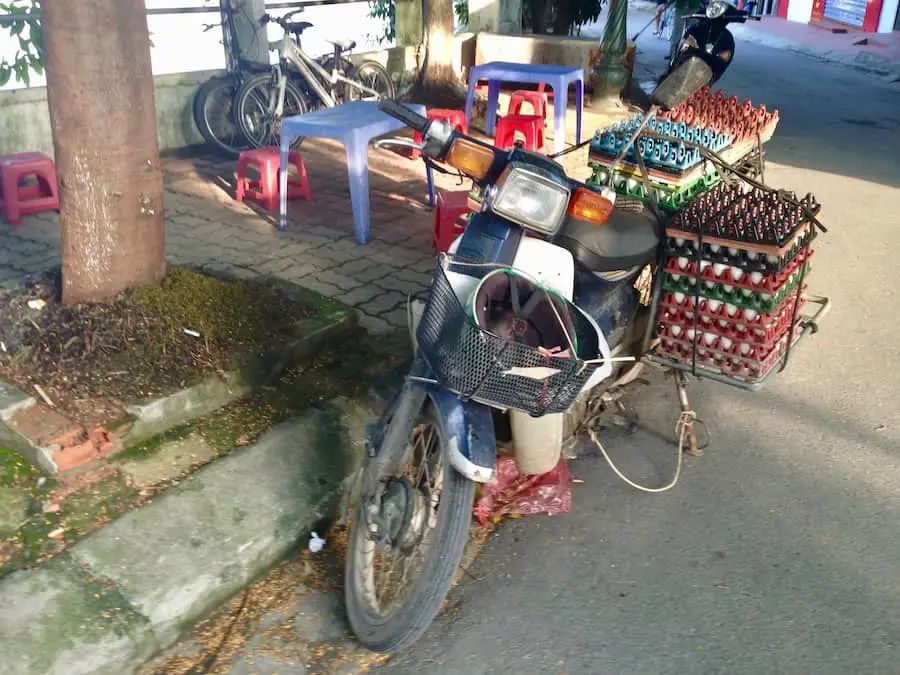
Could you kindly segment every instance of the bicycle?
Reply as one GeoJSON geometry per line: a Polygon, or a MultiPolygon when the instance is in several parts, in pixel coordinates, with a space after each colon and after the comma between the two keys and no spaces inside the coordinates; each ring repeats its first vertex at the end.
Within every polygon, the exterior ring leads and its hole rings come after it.
{"type": "MultiPolygon", "coordinates": [[[[312,58],[303,51],[300,40],[302,33],[313,25],[307,21],[295,22],[289,21],[292,16],[303,11],[302,7],[280,18],[264,15],[261,20],[262,25],[272,22],[278,24],[284,32],[283,39],[270,43],[270,50],[278,52],[278,61],[268,73],[258,74],[246,80],[236,98],[237,118],[242,132],[253,148],[280,144],[280,126],[284,117],[304,113],[311,109],[336,106],[345,101],[360,100],[378,100],[395,97],[394,83],[384,67],[373,61],[366,61],[355,67],[342,55],[356,47],[355,41],[330,41],[334,46],[334,53],[328,56],[329,62],[323,61],[327,57],[312,58]]],[[[298,137],[291,146],[296,147],[303,139],[298,137]]]]}
{"type": "Polygon", "coordinates": [[[222,4],[221,13],[221,23],[205,25],[203,30],[206,32],[219,26],[223,27],[223,41],[226,59],[226,73],[211,78],[202,84],[195,93],[192,103],[192,115],[199,133],[211,148],[226,156],[236,158],[241,151],[251,147],[241,131],[234,113],[234,103],[238,92],[245,79],[252,74],[268,71],[269,65],[255,63],[241,59],[234,22],[234,9],[229,5],[222,4]]]}

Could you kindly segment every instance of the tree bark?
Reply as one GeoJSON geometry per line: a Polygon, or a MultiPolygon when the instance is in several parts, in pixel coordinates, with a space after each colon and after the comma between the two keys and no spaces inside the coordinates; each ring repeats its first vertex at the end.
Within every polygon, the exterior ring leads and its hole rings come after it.
{"type": "Polygon", "coordinates": [[[160,164],[148,28],[144,0],[43,0],[43,43],[48,85],[48,100],[60,193],[62,254],[63,302],[68,305],[109,299],[132,285],[158,283],[165,274],[165,228],[163,212],[163,178],[160,164]]]}
{"type": "Polygon", "coordinates": [[[532,0],[531,7],[531,14],[532,32],[536,35],[545,35],[548,29],[550,12],[552,8],[552,2],[549,0],[532,0]]]}
{"type": "MultiPolygon", "coordinates": [[[[416,98],[437,103],[441,100],[458,99],[459,79],[453,68],[454,37],[453,28],[453,0],[423,0],[424,48],[424,61],[416,82],[416,98]]],[[[452,107],[444,102],[441,107],[452,107]]]]}
{"type": "Polygon", "coordinates": [[[240,53],[240,58],[256,63],[267,65],[270,63],[267,32],[266,28],[260,24],[260,20],[265,13],[265,0],[220,0],[220,4],[230,5],[233,11],[235,30],[238,44],[236,46],[240,53]]]}
{"type": "Polygon", "coordinates": [[[553,20],[553,34],[560,36],[569,36],[574,0],[557,0],[555,3],[555,14],[553,20]]]}

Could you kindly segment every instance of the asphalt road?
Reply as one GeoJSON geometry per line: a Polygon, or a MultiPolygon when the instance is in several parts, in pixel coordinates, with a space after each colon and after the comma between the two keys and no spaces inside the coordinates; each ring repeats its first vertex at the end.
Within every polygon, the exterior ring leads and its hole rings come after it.
{"type": "MultiPolygon", "coordinates": [[[[705,457],[688,460],[678,487],[659,496],[637,492],[616,478],[601,457],[574,461],[573,473],[585,483],[577,486],[571,514],[509,521],[491,538],[465,580],[452,592],[449,608],[417,645],[374,672],[389,675],[426,672],[431,675],[648,674],[890,673],[900,670],[900,366],[898,290],[900,286],[900,85],[889,85],[845,67],[753,44],[739,44],[734,64],[720,84],[728,92],[781,111],[781,124],[768,149],[767,182],[819,196],[828,233],[817,240],[810,290],[832,297],[835,307],[818,333],[797,350],[787,371],[756,395],[705,382],[692,387],[692,403],[713,434],[705,457]]],[[[673,427],[678,409],[669,382],[654,376],[654,384],[635,393],[634,402],[644,421],[637,435],[608,434],[606,446],[629,474],[652,485],[668,481],[674,460],[673,427]]],[[[639,42],[641,67],[662,70],[664,44],[647,33],[639,42]]]]}

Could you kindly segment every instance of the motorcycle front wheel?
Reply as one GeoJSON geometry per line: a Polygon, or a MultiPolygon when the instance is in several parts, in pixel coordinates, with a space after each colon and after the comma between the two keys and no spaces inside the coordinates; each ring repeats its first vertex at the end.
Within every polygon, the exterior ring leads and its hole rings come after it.
{"type": "Polygon", "coordinates": [[[378,465],[383,467],[378,476],[362,476],[363,493],[351,525],[347,552],[345,586],[346,608],[351,627],[361,643],[375,652],[398,652],[412,645],[427,629],[437,614],[451,586],[467,541],[476,485],[453,469],[447,458],[446,435],[442,420],[429,405],[422,410],[407,440],[380,447],[378,465]],[[365,494],[367,484],[374,486],[373,493],[365,494]]]}

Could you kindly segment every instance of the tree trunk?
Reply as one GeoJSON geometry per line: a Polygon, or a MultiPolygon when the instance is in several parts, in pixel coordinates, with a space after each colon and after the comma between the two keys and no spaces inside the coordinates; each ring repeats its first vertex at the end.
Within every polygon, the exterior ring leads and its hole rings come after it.
{"type": "Polygon", "coordinates": [[[442,107],[453,107],[452,103],[459,99],[459,79],[453,68],[454,39],[453,26],[454,13],[453,0],[423,0],[424,48],[424,62],[416,82],[415,93],[417,100],[429,101],[442,107]]]}
{"type": "Polygon", "coordinates": [[[555,13],[553,21],[553,35],[568,36],[570,31],[570,27],[573,11],[573,6],[574,0],[558,0],[555,4],[555,13]]]}
{"type": "Polygon", "coordinates": [[[548,26],[550,11],[553,3],[548,0],[532,0],[531,7],[532,32],[536,35],[546,35],[548,26]]]}
{"type": "Polygon", "coordinates": [[[267,31],[265,27],[260,24],[261,17],[266,13],[265,6],[265,0],[220,0],[221,4],[230,5],[233,10],[234,24],[238,44],[236,46],[240,54],[240,58],[256,63],[267,65],[270,63],[267,31]]]}
{"type": "Polygon", "coordinates": [[[158,283],[165,274],[165,228],[163,212],[163,179],[160,165],[148,28],[144,0],[43,0],[43,42],[48,85],[48,102],[60,191],[62,252],[63,302],[68,305],[109,299],[132,285],[158,283]]]}

